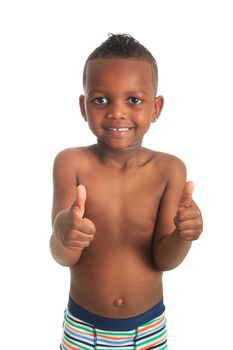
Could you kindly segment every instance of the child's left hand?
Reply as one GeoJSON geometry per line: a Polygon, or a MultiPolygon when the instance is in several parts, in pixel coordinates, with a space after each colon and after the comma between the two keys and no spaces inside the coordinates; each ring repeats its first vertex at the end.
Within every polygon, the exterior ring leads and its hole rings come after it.
{"type": "Polygon", "coordinates": [[[203,224],[201,212],[196,203],[194,202],[192,197],[194,185],[191,181],[187,181],[184,187],[183,193],[179,202],[179,206],[176,217],[175,217],[174,221],[176,228],[176,232],[178,237],[184,240],[190,241],[197,240],[200,236],[203,229],[203,224]]]}

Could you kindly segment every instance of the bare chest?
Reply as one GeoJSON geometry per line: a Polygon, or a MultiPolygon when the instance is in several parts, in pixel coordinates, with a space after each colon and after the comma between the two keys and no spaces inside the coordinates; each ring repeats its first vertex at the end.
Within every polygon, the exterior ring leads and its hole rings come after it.
{"type": "Polygon", "coordinates": [[[156,221],[157,213],[160,200],[163,193],[165,184],[160,177],[144,171],[138,171],[126,173],[113,174],[112,172],[104,171],[98,171],[92,174],[86,174],[81,180],[87,189],[87,198],[85,216],[93,221],[97,228],[97,233],[99,236],[107,234],[110,240],[118,240],[123,238],[130,240],[136,237],[140,240],[146,236],[151,238],[153,234],[156,221]]]}

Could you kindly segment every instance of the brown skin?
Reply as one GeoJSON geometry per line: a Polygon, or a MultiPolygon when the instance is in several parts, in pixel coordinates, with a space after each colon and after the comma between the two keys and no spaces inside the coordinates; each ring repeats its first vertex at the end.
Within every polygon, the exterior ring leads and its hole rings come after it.
{"type": "Polygon", "coordinates": [[[75,302],[92,312],[105,317],[118,318],[132,317],[146,311],[159,302],[163,296],[162,279],[163,271],[173,269],[183,261],[190,248],[192,240],[199,238],[203,227],[201,213],[192,198],[193,184],[186,181],[186,170],[183,162],[174,156],[150,150],[142,147],[143,137],[153,121],[159,117],[163,106],[163,100],[161,96],[156,97],[151,63],[136,60],[115,58],[113,59],[96,59],[88,63],[85,90],[85,96],[80,96],[80,104],[82,115],[97,138],[97,145],[65,150],[58,154],[54,163],[54,193],[52,218],[53,222],[53,231],[50,243],[52,255],[60,264],[70,267],[71,275],[70,295],[75,302]]]}

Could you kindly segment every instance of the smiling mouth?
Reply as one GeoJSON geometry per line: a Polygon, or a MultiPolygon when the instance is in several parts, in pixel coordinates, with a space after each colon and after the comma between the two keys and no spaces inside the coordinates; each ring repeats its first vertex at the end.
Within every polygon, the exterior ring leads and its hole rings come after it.
{"type": "Polygon", "coordinates": [[[125,128],[106,128],[106,130],[113,132],[126,132],[130,130],[131,129],[133,128],[127,128],[123,127],[125,128]]]}

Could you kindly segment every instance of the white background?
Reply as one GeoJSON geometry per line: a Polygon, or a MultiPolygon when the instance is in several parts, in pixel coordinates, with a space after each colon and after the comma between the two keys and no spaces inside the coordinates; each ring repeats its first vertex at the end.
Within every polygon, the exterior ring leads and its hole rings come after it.
{"type": "Polygon", "coordinates": [[[69,285],[69,271],[55,263],[50,256],[49,241],[51,230],[50,216],[52,200],[52,165],[55,155],[63,148],[90,144],[96,141],[79,114],[78,97],[82,90],[81,80],[83,65],[88,54],[97,46],[106,39],[109,32],[130,33],[154,54],[159,66],[159,93],[165,97],[165,107],[159,121],[153,125],[145,139],[144,146],[177,155],[187,164],[189,178],[195,182],[195,198],[203,212],[205,227],[202,238],[194,243],[189,255],[180,267],[164,275],[164,292],[167,311],[170,350],[225,349],[231,346],[232,319],[232,216],[232,125],[231,120],[233,116],[232,99],[233,68],[232,35],[233,31],[231,1],[181,1],[125,1],[77,1],[27,0],[15,1],[1,1],[0,10],[0,143],[0,175],[1,299],[1,349],[59,349],[63,312],[67,304],[69,285]]]}

